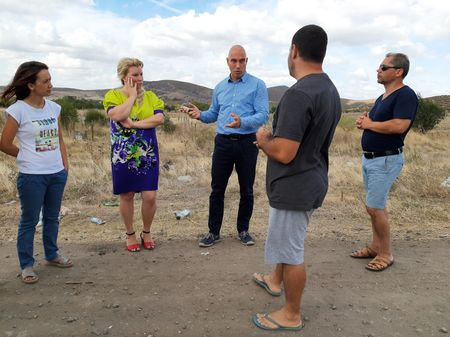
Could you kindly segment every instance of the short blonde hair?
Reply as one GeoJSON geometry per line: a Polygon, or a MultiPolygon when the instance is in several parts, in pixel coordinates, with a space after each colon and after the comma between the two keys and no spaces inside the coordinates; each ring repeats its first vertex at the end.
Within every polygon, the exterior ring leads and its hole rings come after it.
{"type": "Polygon", "coordinates": [[[144,66],[143,62],[136,58],[130,58],[126,57],[128,58],[123,58],[119,60],[119,62],[117,66],[117,74],[123,85],[124,83],[123,78],[128,74],[129,68],[134,67],[142,67],[144,66]]]}

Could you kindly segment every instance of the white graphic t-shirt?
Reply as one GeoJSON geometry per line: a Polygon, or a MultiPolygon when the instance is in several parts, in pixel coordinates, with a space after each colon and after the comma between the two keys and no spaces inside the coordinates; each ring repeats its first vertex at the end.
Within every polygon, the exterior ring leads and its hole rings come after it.
{"type": "Polygon", "coordinates": [[[19,143],[19,152],[17,158],[17,164],[20,172],[30,174],[49,174],[58,172],[64,169],[59,145],[58,126],[58,119],[61,108],[58,104],[46,99],[45,104],[43,108],[35,108],[20,99],[6,109],[6,113],[16,120],[19,125],[17,136],[19,143]]]}

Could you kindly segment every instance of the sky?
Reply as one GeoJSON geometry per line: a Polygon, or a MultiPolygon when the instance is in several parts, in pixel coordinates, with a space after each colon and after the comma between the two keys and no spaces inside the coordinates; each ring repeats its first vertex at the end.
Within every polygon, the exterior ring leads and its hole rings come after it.
{"type": "Polygon", "coordinates": [[[265,81],[268,87],[283,85],[291,86],[296,81],[288,75],[287,56],[293,34],[303,25],[314,24],[322,26],[328,34],[329,43],[323,69],[334,82],[343,98],[360,100],[377,98],[385,89],[376,81],[376,70],[387,52],[401,52],[408,55],[411,63],[410,72],[404,82],[424,97],[450,94],[450,2],[438,0],[245,0],[210,1],[190,0],[0,0],[0,85],[8,85],[20,63],[32,60],[44,62],[49,66],[54,86],[82,89],[106,89],[120,86],[116,71],[118,60],[123,57],[140,58],[144,63],[144,81],[175,80],[189,82],[211,88],[229,74],[226,57],[231,46],[237,44],[244,46],[248,59],[247,71],[265,81]]]}

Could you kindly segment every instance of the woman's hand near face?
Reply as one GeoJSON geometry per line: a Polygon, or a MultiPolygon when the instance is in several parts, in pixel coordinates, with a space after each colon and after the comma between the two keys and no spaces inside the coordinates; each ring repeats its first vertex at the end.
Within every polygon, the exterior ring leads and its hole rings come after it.
{"type": "Polygon", "coordinates": [[[114,107],[107,112],[110,119],[115,121],[120,122],[128,118],[135,102],[137,97],[137,85],[133,80],[131,76],[128,76],[123,79],[124,83],[122,88],[120,89],[123,94],[129,98],[123,103],[114,107]]]}
{"type": "Polygon", "coordinates": [[[129,97],[136,98],[137,96],[137,89],[136,85],[133,81],[131,77],[126,77],[124,81],[124,83],[123,92],[129,97]]]}

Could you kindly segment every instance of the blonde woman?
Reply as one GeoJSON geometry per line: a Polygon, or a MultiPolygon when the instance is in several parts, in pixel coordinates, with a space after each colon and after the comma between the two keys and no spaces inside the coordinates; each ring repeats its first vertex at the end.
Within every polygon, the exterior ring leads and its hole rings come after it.
{"type": "Polygon", "coordinates": [[[143,62],[133,58],[124,58],[119,61],[117,68],[117,74],[123,86],[119,89],[113,89],[107,92],[103,101],[104,107],[110,119],[111,135],[111,148],[112,171],[113,193],[120,196],[120,212],[126,228],[127,240],[127,250],[131,252],[140,251],[141,245],[136,237],[133,223],[134,203],[134,194],[141,192],[141,209],[143,228],[140,234],[140,240],[144,249],[154,249],[156,245],[151,235],[150,230],[156,210],[156,196],[158,187],[159,165],[158,147],[155,128],[164,122],[164,103],[153,92],[143,90],[143,62]]]}

